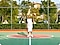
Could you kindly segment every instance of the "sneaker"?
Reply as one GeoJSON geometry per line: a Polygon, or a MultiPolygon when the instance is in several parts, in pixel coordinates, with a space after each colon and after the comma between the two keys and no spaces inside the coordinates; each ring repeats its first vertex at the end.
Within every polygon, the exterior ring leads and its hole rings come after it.
{"type": "Polygon", "coordinates": [[[33,37],[33,35],[30,36],[33,37]]]}
{"type": "Polygon", "coordinates": [[[30,37],[30,35],[27,35],[27,37],[30,37]]]}

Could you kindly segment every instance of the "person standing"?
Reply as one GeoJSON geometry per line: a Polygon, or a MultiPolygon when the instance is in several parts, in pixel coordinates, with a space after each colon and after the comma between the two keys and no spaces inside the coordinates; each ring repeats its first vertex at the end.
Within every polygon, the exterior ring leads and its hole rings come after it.
{"type": "Polygon", "coordinates": [[[27,37],[33,37],[32,32],[33,24],[32,19],[30,15],[28,15],[27,18],[27,23],[28,33],[27,37]]]}

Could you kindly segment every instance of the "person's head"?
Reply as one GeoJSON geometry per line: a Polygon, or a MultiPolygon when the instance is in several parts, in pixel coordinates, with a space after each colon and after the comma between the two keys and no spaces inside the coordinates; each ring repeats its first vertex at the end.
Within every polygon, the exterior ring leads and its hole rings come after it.
{"type": "Polygon", "coordinates": [[[27,15],[27,18],[31,18],[31,16],[29,15],[27,15]]]}

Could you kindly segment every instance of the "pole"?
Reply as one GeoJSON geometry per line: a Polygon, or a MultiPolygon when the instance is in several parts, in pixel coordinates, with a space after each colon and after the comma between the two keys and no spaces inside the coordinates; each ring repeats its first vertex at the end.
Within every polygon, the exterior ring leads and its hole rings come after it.
{"type": "Polygon", "coordinates": [[[12,5],[13,1],[11,0],[11,31],[12,29],[12,5]]]}
{"type": "Polygon", "coordinates": [[[48,1],[47,6],[48,6],[47,10],[48,18],[48,31],[50,27],[50,21],[49,10],[49,0],[48,1]]]}

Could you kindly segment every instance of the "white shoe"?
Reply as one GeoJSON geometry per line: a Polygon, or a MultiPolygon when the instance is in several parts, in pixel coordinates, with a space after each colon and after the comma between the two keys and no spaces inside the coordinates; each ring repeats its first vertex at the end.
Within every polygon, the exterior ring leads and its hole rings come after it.
{"type": "Polygon", "coordinates": [[[27,37],[30,37],[30,35],[27,35],[27,37]]]}
{"type": "Polygon", "coordinates": [[[30,36],[33,37],[33,35],[30,36]]]}

